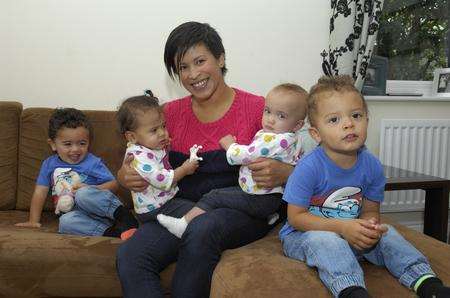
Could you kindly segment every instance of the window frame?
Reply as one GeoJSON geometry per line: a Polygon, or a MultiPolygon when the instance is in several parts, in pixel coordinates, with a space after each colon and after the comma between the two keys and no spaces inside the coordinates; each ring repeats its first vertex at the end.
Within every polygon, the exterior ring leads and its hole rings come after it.
{"type": "MultiPolygon", "coordinates": [[[[420,96],[428,98],[435,98],[432,91],[433,84],[433,80],[427,81],[403,80],[386,80],[386,97],[405,96],[405,97],[414,96],[412,97],[420,96]]],[[[447,17],[449,23],[447,31],[446,45],[447,47],[447,67],[450,67],[450,0],[447,0],[447,9],[448,13],[447,17]]],[[[415,4],[420,0],[411,0],[410,6],[415,4]]]]}

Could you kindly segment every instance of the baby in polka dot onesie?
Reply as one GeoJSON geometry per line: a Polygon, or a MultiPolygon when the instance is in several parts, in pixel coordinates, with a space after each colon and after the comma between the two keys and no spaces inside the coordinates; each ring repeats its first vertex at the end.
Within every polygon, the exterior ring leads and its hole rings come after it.
{"type": "Polygon", "coordinates": [[[157,216],[158,221],[171,232],[181,238],[188,224],[193,218],[210,210],[220,208],[232,208],[246,213],[253,217],[262,218],[267,218],[275,213],[279,208],[284,187],[278,187],[269,189],[259,187],[252,177],[252,173],[246,165],[262,157],[275,159],[294,166],[303,152],[301,142],[298,132],[303,125],[307,110],[307,92],[300,86],[288,83],[279,85],[272,89],[266,97],[264,111],[262,117],[262,129],[258,131],[249,145],[241,145],[236,143],[236,137],[229,135],[225,136],[218,142],[226,151],[228,163],[232,165],[241,165],[239,173],[239,187],[232,187],[216,190],[202,197],[195,207],[181,218],[170,217],[163,214],[157,216]]]}
{"type": "Polygon", "coordinates": [[[174,170],[169,164],[167,147],[170,143],[169,135],[165,125],[164,117],[157,98],[148,90],[145,95],[132,97],[125,100],[121,105],[117,113],[117,119],[121,130],[128,142],[126,152],[126,156],[133,155],[132,167],[150,184],[143,192],[132,192],[134,208],[138,218],[141,222],[153,219],[154,221],[157,213],[161,207],[174,197],[178,190],[176,183],[181,179],[187,175],[193,174],[198,166],[198,161],[194,160],[187,160],[179,167],[174,170]]]}

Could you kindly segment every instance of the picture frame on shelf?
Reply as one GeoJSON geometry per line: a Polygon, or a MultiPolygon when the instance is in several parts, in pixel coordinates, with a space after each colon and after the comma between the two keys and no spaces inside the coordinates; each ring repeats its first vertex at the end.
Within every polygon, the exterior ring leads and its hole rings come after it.
{"type": "Polygon", "coordinates": [[[431,95],[437,97],[450,97],[450,68],[438,68],[434,70],[434,77],[432,86],[431,95]]]}
{"type": "Polygon", "coordinates": [[[388,71],[388,58],[376,55],[373,55],[367,68],[364,83],[362,89],[362,95],[386,95],[386,83],[388,71]]]}

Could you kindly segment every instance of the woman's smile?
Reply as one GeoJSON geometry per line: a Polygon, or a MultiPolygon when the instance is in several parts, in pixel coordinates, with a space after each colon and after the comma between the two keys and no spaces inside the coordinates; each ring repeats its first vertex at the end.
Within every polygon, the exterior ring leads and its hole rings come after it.
{"type": "Polygon", "coordinates": [[[200,90],[206,87],[209,79],[204,79],[202,80],[192,84],[193,88],[198,89],[196,90],[200,90]]]}

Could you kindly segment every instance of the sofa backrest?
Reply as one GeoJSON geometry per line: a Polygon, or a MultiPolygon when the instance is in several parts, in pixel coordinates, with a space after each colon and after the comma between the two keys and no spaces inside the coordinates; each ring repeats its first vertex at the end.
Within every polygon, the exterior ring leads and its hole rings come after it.
{"type": "Polygon", "coordinates": [[[19,131],[19,123],[22,110],[22,106],[19,102],[1,101],[0,104],[0,210],[10,210],[15,208],[16,204],[17,178],[17,163],[19,131]]]}
{"type": "MultiPolygon", "coordinates": [[[[29,210],[31,199],[33,193],[35,182],[39,172],[42,161],[52,154],[52,152],[47,142],[48,121],[53,109],[47,108],[27,108],[22,112],[19,142],[18,165],[18,184],[16,210],[29,210]]],[[[123,137],[119,134],[115,118],[115,111],[83,111],[88,117],[92,124],[93,132],[93,137],[90,146],[90,151],[97,156],[101,157],[112,173],[116,176],[117,171],[121,166],[125,149],[126,143],[123,137]]],[[[129,191],[122,188],[119,191],[119,197],[128,207],[132,207],[131,197],[129,191]]],[[[50,200],[47,200],[44,210],[54,210],[50,200]]]]}

